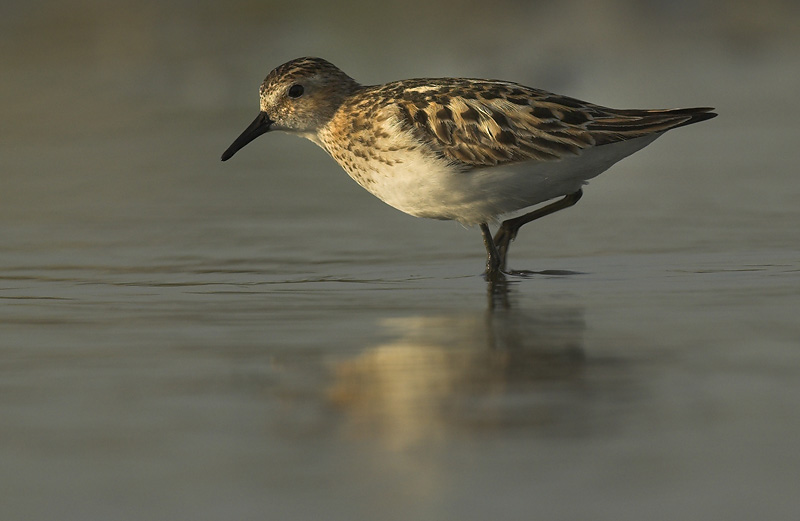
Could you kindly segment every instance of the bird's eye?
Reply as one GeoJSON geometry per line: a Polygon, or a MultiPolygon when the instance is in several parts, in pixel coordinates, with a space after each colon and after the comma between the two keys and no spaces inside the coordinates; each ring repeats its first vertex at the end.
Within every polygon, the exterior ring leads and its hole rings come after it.
{"type": "Polygon", "coordinates": [[[288,96],[291,98],[297,98],[301,96],[304,92],[304,88],[302,85],[296,84],[290,87],[288,91],[288,96]]]}

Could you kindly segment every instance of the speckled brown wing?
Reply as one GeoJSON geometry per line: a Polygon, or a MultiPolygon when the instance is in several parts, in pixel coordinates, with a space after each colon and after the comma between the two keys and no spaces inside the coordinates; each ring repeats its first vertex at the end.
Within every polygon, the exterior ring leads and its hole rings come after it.
{"type": "Polygon", "coordinates": [[[639,137],[715,117],[708,108],[660,110],[616,110],[512,83],[483,80],[451,79],[423,79],[403,82],[403,89],[394,91],[405,125],[434,139],[442,156],[468,167],[479,167],[526,161],[552,161],[580,154],[584,149],[639,137]]]}

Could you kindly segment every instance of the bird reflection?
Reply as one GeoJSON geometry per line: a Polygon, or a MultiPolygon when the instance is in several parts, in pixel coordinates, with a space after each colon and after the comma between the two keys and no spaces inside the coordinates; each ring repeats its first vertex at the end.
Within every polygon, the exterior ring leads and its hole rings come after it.
{"type": "Polygon", "coordinates": [[[334,381],[328,389],[328,399],[345,413],[345,435],[355,437],[377,437],[390,448],[400,450],[422,441],[444,440],[455,430],[477,432],[485,429],[547,427],[563,415],[561,399],[552,400],[554,394],[569,393],[582,387],[586,364],[582,343],[585,327],[583,307],[568,304],[534,303],[526,310],[514,304],[513,283],[489,286],[487,311],[433,316],[414,316],[384,319],[380,325],[394,340],[373,347],[353,358],[339,362],[334,368],[334,381]]]}

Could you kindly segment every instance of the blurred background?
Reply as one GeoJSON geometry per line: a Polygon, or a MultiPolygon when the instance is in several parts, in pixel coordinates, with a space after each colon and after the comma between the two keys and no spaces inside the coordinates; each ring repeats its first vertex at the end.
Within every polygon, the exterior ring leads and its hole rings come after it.
{"type": "MultiPolygon", "coordinates": [[[[603,190],[592,188],[583,204],[596,207],[590,214],[608,224],[636,216],[625,234],[629,247],[658,248],[666,232],[693,249],[706,243],[754,241],[767,244],[797,237],[797,183],[792,167],[798,155],[790,141],[798,109],[798,8],[795,2],[773,0],[762,3],[706,1],[621,1],[500,2],[488,7],[480,2],[410,2],[379,7],[369,2],[287,4],[276,2],[5,2],[2,8],[3,116],[0,125],[3,169],[0,214],[4,220],[51,226],[154,217],[153,228],[168,227],[169,218],[190,208],[208,216],[229,196],[248,204],[288,205],[286,209],[325,204],[319,196],[295,197],[292,189],[312,183],[381,215],[392,214],[360,192],[320,150],[292,137],[271,135],[233,164],[220,165],[217,157],[257,113],[257,86],[270,69],[297,56],[322,55],[363,83],[372,84],[410,77],[451,76],[503,78],[615,107],[715,106],[722,116],[712,123],[675,133],[620,166],[623,172],[605,176],[603,190]],[[749,210],[771,221],[753,238],[737,226],[749,210]],[[653,237],[653,225],[670,218],[671,226],[653,237]],[[712,223],[698,230],[697,212],[712,223]]],[[[404,226],[441,230],[454,240],[476,241],[448,224],[401,219],[404,226]]],[[[579,246],[558,243],[555,252],[597,251],[615,231],[607,229],[596,245],[590,237],[579,246]]]]}
{"type": "Polygon", "coordinates": [[[796,139],[800,105],[800,4],[795,1],[647,0],[337,2],[4,0],[0,12],[0,477],[1,519],[530,519],[533,511],[549,519],[790,519],[797,511],[800,346],[800,188],[796,139]],[[511,251],[511,266],[552,271],[489,292],[480,274],[485,256],[478,230],[405,216],[364,192],[321,150],[307,141],[276,133],[263,136],[223,165],[218,157],[258,113],[258,85],[273,67],[304,55],[324,57],[364,84],[433,76],[501,78],[618,108],[717,107],[717,119],[676,130],[591,182],[580,205],[524,228],[511,251]]]}

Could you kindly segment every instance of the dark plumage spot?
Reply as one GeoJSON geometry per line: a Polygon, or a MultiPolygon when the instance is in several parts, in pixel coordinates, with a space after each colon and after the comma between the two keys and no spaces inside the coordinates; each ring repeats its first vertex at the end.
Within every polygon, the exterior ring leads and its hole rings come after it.
{"type": "Polygon", "coordinates": [[[589,119],[586,114],[580,111],[577,110],[573,111],[564,111],[562,116],[560,119],[564,122],[568,124],[575,125],[579,125],[585,123],[589,119]]]}
{"type": "Polygon", "coordinates": [[[452,135],[448,126],[448,125],[440,121],[435,125],[433,130],[438,139],[443,142],[449,144],[453,144],[452,135]]]}
{"type": "Polygon", "coordinates": [[[531,145],[540,150],[545,149],[550,149],[551,141],[547,139],[539,137],[532,137],[528,140],[531,145]]]}
{"type": "Polygon", "coordinates": [[[414,116],[414,119],[419,125],[424,126],[426,125],[428,121],[428,117],[427,113],[423,110],[418,110],[414,116]]]}
{"type": "Polygon", "coordinates": [[[477,110],[470,106],[464,111],[460,113],[461,117],[465,122],[469,121],[470,122],[479,122],[480,116],[477,110]]]}
{"type": "Polygon", "coordinates": [[[458,159],[465,162],[472,162],[476,161],[476,155],[468,149],[462,146],[457,146],[459,147],[454,147],[451,151],[454,156],[458,159]]]}
{"type": "Polygon", "coordinates": [[[413,119],[409,110],[405,105],[399,104],[398,106],[404,121],[408,121],[409,123],[413,119]]]}
{"type": "Polygon", "coordinates": [[[551,152],[546,150],[521,144],[519,147],[521,151],[529,157],[538,159],[543,160],[554,160],[559,158],[551,152]]]}
{"type": "Polygon", "coordinates": [[[492,146],[494,142],[493,138],[480,130],[476,125],[470,125],[464,129],[466,134],[468,138],[477,143],[487,146],[492,146]]]}
{"type": "Polygon", "coordinates": [[[568,97],[554,96],[550,96],[543,99],[543,101],[571,108],[584,108],[584,103],[576,99],[568,97]]]}
{"type": "Polygon", "coordinates": [[[352,126],[352,130],[355,132],[361,132],[370,130],[371,126],[366,119],[361,118],[353,119],[352,126]]]}
{"type": "Polygon", "coordinates": [[[567,130],[559,129],[560,130],[551,131],[549,135],[560,140],[569,141],[575,141],[576,137],[575,134],[567,130]]]}
{"type": "Polygon", "coordinates": [[[539,122],[535,125],[537,129],[542,131],[551,133],[561,131],[565,128],[565,124],[559,120],[544,120],[539,122]]]}
{"type": "Polygon", "coordinates": [[[494,160],[494,163],[505,161],[512,157],[512,152],[505,149],[494,148],[490,148],[485,151],[487,156],[494,160]]]}
{"type": "Polygon", "coordinates": [[[440,109],[436,112],[436,117],[441,120],[452,120],[452,112],[449,108],[445,106],[440,109]]]}
{"type": "Polygon", "coordinates": [[[549,140],[544,138],[534,137],[530,141],[533,146],[542,151],[558,156],[577,154],[580,149],[576,145],[553,140],[549,140]]]}
{"type": "Polygon", "coordinates": [[[515,135],[511,132],[503,130],[495,135],[495,138],[498,143],[505,145],[515,145],[517,142],[515,135]]]}
{"type": "Polygon", "coordinates": [[[492,88],[485,91],[480,92],[481,97],[488,100],[496,99],[502,97],[500,90],[496,88],[492,88]]]}
{"type": "Polygon", "coordinates": [[[528,105],[530,101],[526,98],[508,97],[507,100],[511,103],[519,105],[528,105]]]}
{"type": "Polygon", "coordinates": [[[465,90],[458,89],[452,92],[452,97],[459,97],[465,99],[470,99],[472,100],[477,99],[476,95],[473,91],[469,90],[465,90]]]}
{"type": "Polygon", "coordinates": [[[535,117],[539,119],[553,119],[554,117],[553,113],[548,109],[544,107],[538,106],[534,106],[531,111],[531,114],[535,117]]]}
{"type": "Polygon", "coordinates": [[[504,114],[500,112],[492,111],[492,119],[501,127],[506,127],[506,128],[510,127],[508,120],[504,114]]]}

